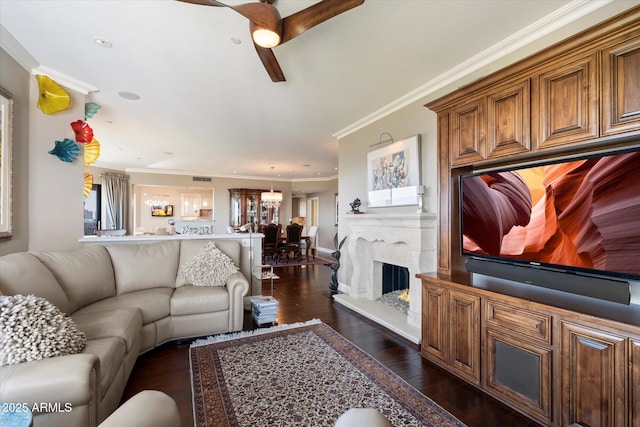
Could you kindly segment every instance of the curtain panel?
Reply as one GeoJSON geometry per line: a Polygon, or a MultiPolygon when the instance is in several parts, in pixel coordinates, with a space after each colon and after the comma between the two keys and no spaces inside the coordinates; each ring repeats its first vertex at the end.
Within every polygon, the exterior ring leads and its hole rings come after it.
{"type": "Polygon", "coordinates": [[[104,229],[127,229],[127,224],[129,205],[129,181],[130,177],[127,175],[111,173],[104,173],[100,175],[103,179],[103,193],[105,197],[105,210],[106,216],[104,229]]]}

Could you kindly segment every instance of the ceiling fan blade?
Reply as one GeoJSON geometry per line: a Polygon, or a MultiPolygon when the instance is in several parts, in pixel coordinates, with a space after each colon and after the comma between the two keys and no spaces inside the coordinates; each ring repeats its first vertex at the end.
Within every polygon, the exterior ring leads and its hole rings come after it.
{"type": "Polygon", "coordinates": [[[248,3],[235,6],[227,6],[244,16],[258,26],[264,28],[275,30],[280,34],[282,33],[282,19],[277,9],[273,5],[266,3],[248,3]]]}
{"type": "Polygon", "coordinates": [[[281,18],[279,13],[275,7],[269,3],[262,3],[258,2],[235,5],[228,5],[215,0],[177,0],[182,2],[200,5],[222,7],[226,7],[232,9],[262,28],[277,29],[278,34],[281,34],[281,18]]]}
{"type": "Polygon", "coordinates": [[[222,7],[226,7],[226,5],[217,1],[213,0],[177,0],[179,1],[187,3],[195,4],[200,5],[211,6],[222,7]]]}
{"type": "Polygon", "coordinates": [[[271,78],[273,82],[281,82],[286,81],[285,77],[273,52],[272,49],[266,48],[261,47],[254,43],[254,46],[266,70],[271,78]]]}
{"type": "Polygon", "coordinates": [[[305,31],[329,19],[360,5],[365,2],[362,0],[324,0],[309,7],[282,19],[283,29],[283,36],[280,44],[287,42],[305,31]]]}

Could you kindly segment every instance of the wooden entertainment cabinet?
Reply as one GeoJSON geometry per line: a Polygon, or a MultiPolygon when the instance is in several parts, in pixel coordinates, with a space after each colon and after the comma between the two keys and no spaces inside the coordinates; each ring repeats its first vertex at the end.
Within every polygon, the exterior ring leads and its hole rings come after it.
{"type": "Polygon", "coordinates": [[[612,320],[558,307],[564,304],[576,306],[585,301],[558,301],[556,295],[535,289],[520,288],[488,282],[478,287],[467,274],[445,279],[437,274],[419,274],[422,281],[422,355],[503,402],[545,425],[554,426],[640,426],[640,313],[631,310],[617,311],[615,303],[594,303],[581,306],[580,310],[604,312],[618,320],[612,320]],[[547,304],[534,301],[547,299],[547,304]]]}
{"type": "Polygon", "coordinates": [[[498,279],[472,277],[465,270],[460,246],[458,183],[460,176],[483,168],[502,167],[636,145],[640,145],[640,6],[620,15],[426,105],[437,114],[439,166],[439,220],[437,273],[419,275],[423,288],[422,352],[423,356],[542,424],[552,426],[640,426],[640,307],[594,301],[586,297],[561,296],[530,286],[506,286],[498,279]]]}

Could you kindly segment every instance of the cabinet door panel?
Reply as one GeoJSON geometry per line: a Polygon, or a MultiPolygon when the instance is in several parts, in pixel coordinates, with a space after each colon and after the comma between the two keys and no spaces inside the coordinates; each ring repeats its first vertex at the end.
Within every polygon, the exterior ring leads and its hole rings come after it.
{"type": "Polygon", "coordinates": [[[452,141],[451,162],[453,166],[468,164],[485,159],[485,137],[486,119],[485,115],[484,98],[467,104],[452,110],[452,141]]]}
{"type": "Polygon", "coordinates": [[[540,108],[540,140],[538,146],[542,148],[559,146],[594,138],[598,136],[598,114],[596,74],[596,56],[593,55],[559,68],[557,66],[540,76],[539,88],[540,108]]]}
{"type": "Polygon", "coordinates": [[[526,408],[528,413],[534,414],[537,419],[543,423],[550,424],[552,420],[552,399],[551,386],[552,364],[552,351],[548,346],[531,343],[521,339],[516,339],[497,330],[487,328],[486,335],[485,371],[487,376],[483,379],[484,386],[516,406],[526,408]]]}
{"type": "Polygon", "coordinates": [[[490,95],[487,99],[487,115],[488,119],[487,142],[487,158],[497,158],[530,151],[531,147],[530,142],[530,78],[490,95]]]}
{"type": "Polygon", "coordinates": [[[603,134],[607,135],[636,130],[640,130],[640,35],[603,51],[603,134]]]}
{"type": "Polygon", "coordinates": [[[564,425],[596,427],[626,426],[626,387],[625,338],[620,336],[563,322],[562,327],[562,408],[564,425]]]}
{"type": "Polygon", "coordinates": [[[634,340],[630,340],[631,353],[631,365],[630,382],[629,386],[630,390],[630,404],[631,410],[630,417],[632,426],[640,426],[640,340],[634,340]]]}
{"type": "Polygon", "coordinates": [[[449,363],[458,373],[474,383],[479,384],[480,380],[480,337],[479,333],[480,329],[480,297],[459,292],[453,291],[449,291],[449,330],[450,336],[449,363]]]}
{"type": "Polygon", "coordinates": [[[432,357],[446,363],[446,341],[447,337],[446,318],[446,292],[443,288],[428,286],[423,286],[423,306],[426,314],[423,318],[422,352],[428,357],[432,357]]]}

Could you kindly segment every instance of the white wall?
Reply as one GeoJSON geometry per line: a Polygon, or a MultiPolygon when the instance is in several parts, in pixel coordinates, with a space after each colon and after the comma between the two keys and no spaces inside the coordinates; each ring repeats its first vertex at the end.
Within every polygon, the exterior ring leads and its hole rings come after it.
{"type": "Polygon", "coordinates": [[[30,116],[29,143],[29,171],[39,171],[29,182],[29,213],[33,212],[29,217],[29,249],[52,250],[70,250],[83,246],[76,241],[83,236],[83,205],[84,171],[83,148],[80,143],[80,155],[71,163],[63,162],[58,157],[48,153],[55,145],[55,141],[61,141],[66,138],[76,140],[70,124],[77,120],[84,120],[85,95],[66,89],[72,99],[68,109],[54,114],[46,114],[36,108],[39,91],[36,79],[32,76],[30,84],[30,95],[29,112],[30,116]]]}

